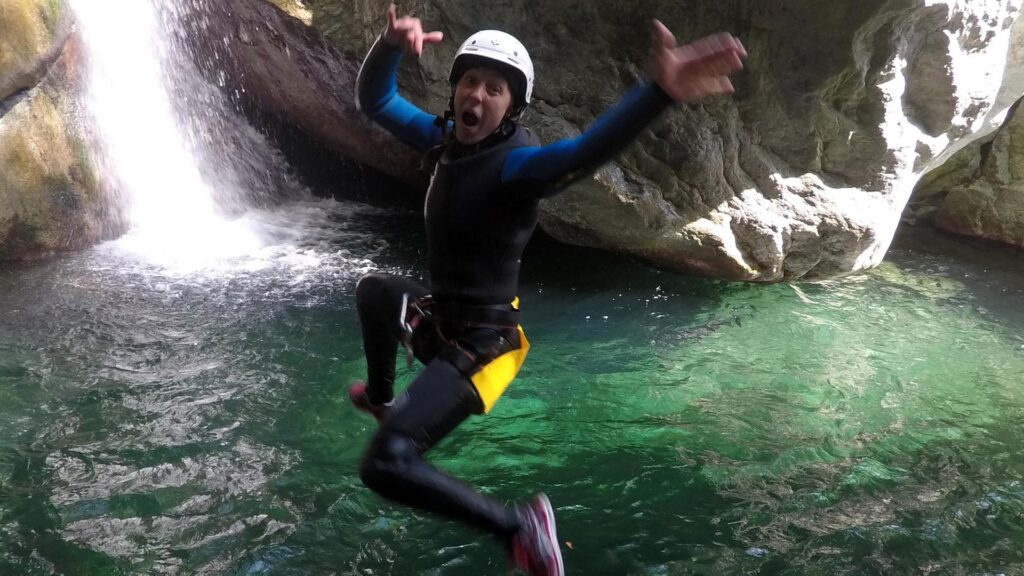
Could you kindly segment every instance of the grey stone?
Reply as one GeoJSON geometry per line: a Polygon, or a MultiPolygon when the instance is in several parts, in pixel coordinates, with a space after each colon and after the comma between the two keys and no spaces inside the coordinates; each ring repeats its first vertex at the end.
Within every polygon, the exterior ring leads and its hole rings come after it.
{"type": "MultiPolygon", "coordinates": [[[[1023,92],[1016,45],[1010,42],[1021,1],[929,2],[922,0],[842,0],[837,2],[737,0],[683,4],[661,0],[635,2],[573,1],[547,5],[539,11],[532,2],[483,3],[467,0],[417,0],[401,8],[422,18],[427,28],[445,31],[446,42],[429,48],[417,62],[407,57],[399,76],[403,92],[425,109],[440,112],[448,102],[447,67],[460,41],[479,28],[496,27],[519,36],[529,48],[537,66],[536,102],[526,120],[548,141],[577,134],[643,74],[650,18],[660,17],[679,38],[689,40],[717,30],[730,30],[743,40],[750,54],[745,71],[736,78],[737,95],[692,106],[677,106],[606,167],[543,205],[541,226],[560,240],[637,255],[659,267],[729,279],[768,281],[835,277],[878,265],[885,254],[917,179],[993,128],[992,120],[1023,92]]],[[[363,55],[383,25],[387,3],[362,0],[307,0],[313,24],[347,54],[363,55]]]]}
{"type": "MultiPolygon", "coordinates": [[[[244,107],[253,107],[301,130],[330,148],[354,160],[390,174],[410,184],[424,187],[428,177],[419,170],[419,159],[414,153],[371,122],[356,109],[353,92],[359,64],[358,58],[345,55],[329,44],[314,30],[275,6],[261,0],[182,0],[176,9],[198,67],[244,107]]],[[[293,0],[278,0],[300,16],[303,10],[301,4],[293,0]]]]}
{"type": "Polygon", "coordinates": [[[935,223],[941,229],[968,236],[984,238],[1024,248],[1024,118],[1018,102],[1011,110],[1006,123],[1000,129],[993,140],[976,156],[979,162],[976,172],[977,178],[972,182],[955,186],[946,196],[935,216],[935,223]]]}
{"type": "MultiPolygon", "coordinates": [[[[536,3],[416,0],[402,6],[446,34],[446,41],[403,63],[399,79],[404,94],[423,108],[440,113],[449,99],[448,65],[460,41],[479,28],[494,27],[514,33],[529,46],[539,72],[535,104],[525,121],[549,141],[577,134],[643,74],[650,18],[660,17],[682,40],[729,29],[744,41],[750,54],[745,71],[736,77],[737,95],[672,109],[608,165],[542,206],[541,226],[564,241],[632,254],[667,269],[730,279],[761,281],[828,278],[867,269],[882,260],[913,188],[923,176],[940,189],[922,186],[910,218],[934,218],[950,229],[973,230],[994,225],[998,237],[1017,238],[1010,223],[998,224],[991,214],[1014,215],[1012,137],[982,158],[1003,111],[1024,93],[1024,27],[1017,24],[1022,0],[842,0],[826,3],[803,0],[727,0],[684,4],[667,0],[624,2],[571,0],[538,8],[536,3]]],[[[422,187],[418,156],[364,120],[351,101],[357,64],[383,26],[386,0],[278,0],[278,4],[313,24],[312,29],[262,0],[186,1],[181,11],[194,24],[188,35],[198,61],[242,101],[299,128],[350,157],[422,187]]],[[[55,55],[67,53],[63,4],[50,0],[14,0],[5,4],[0,31],[14,30],[9,16],[52,13],[56,18],[42,18],[45,41],[19,45],[18,56],[0,64],[0,143],[14,150],[15,133],[67,143],[75,158],[86,157],[75,131],[73,107],[53,73],[55,55]],[[44,109],[66,120],[61,132],[32,127],[44,109]]],[[[49,186],[91,200],[61,241],[37,241],[37,247],[64,246],[101,234],[90,219],[103,203],[93,199],[82,161],[44,165],[66,169],[66,186],[49,186]]],[[[46,195],[6,176],[0,194],[4,216],[32,204],[43,215],[46,195]]],[[[10,218],[0,225],[0,243],[10,236],[10,218]]],[[[75,59],[65,56],[65,75],[75,59]]]]}

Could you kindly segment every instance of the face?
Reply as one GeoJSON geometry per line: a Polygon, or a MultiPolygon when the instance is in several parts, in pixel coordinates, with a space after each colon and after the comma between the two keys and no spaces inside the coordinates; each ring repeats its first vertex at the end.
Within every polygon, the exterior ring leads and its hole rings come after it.
{"type": "Polygon", "coordinates": [[[476,67],[466,71],[456,85],[454,98],[455,126],[455,138],[462,144],[476,144],[494,132],[500,125],[512,103],[512,97],[507,80],[501,73],[486,67],[476,67]]]}

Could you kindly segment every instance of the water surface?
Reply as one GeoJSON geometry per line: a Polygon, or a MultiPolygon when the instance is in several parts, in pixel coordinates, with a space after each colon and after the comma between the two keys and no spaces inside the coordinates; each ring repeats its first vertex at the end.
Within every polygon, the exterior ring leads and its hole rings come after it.
{"type": "MultiPolygon", "coordinates": [[[[434,461],[499,498],[512,501],[543,489],[555,504],[568,574],[1024,574],[1024,388],[1024,257],[910,234],[898,239],[886,263],[869,274],[827,283],[761,286],[688,278],[651,270],[627,259],[540,241],[527,251],[523,281],[524,326],[534,346],[523,372],[490,416],[469,421],[433,453],[434,461]]],[[[352,290],[361,273],[381,270],[418,277],[425,258],[417,211],[324,201],[297,203],[248,215],[265,243],[244,256],[148,261],[125,240],[76,255],[0,270],[0,573],[23,574],[503,574],[506,566],[495,543],[464,528],[388,504],[359,485],[356,464],[373,425],[346,404],[345,388],[364,371],[352,290]]]]}

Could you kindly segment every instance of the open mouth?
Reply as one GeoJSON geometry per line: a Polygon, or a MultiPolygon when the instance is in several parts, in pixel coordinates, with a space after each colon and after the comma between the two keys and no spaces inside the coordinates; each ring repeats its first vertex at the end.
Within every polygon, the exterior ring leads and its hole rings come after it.
{"type": "Polygon", "coordinates": [[[475,126],[479,123],[480,119],[475,113],[468,111],[461,113],[460,118],[463,125],[470,128],[475,126]]]}

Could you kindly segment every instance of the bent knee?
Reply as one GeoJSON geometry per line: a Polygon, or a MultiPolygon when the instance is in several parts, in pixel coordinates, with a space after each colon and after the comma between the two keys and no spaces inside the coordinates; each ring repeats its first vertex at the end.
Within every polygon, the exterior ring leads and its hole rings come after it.
{"type": "Polygon", "coordinates": [[[386,433],[382,434],[378,433],[363,457],[360,468],[360,478],[364,485],[377,492],[387,492],[388,488],[401,483],[408,474],[409,470],[422,460],[416,448],[413,439],[403,434],[386,433]]]}
{"type": "Polygon", "coordinates": [[[386,275],[378,273],[369,273],[360,278],[356,286],[355,291],[357,303],[363,302],[369,297],[373,297],[379,295],[386,285],[386,275]]]}

